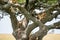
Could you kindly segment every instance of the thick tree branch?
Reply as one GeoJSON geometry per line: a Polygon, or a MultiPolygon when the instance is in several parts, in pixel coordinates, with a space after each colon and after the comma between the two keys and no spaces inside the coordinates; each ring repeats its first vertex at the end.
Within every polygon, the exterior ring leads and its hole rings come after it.
{"type": "MultiPolygon", "coordinates": [[[[35,33],[34,36],[37,37],[42,33],[46,32],[47,34],[47,27],[42,23],[40,22],[42,21],[37,21],[34,17],[33,18],[29,12],[28,12],[23,8],[19,7],[19,8],[21,11],[26,17],[27,18],[33,21],[36,25],[32,26],[33,28],[35,26],[36,28],[37,23],[40,28],[39,32],[35,33]],[[22,9],[23,9],[23,10],[22,11],[22,9]]],[[[30,29],[30,30],[28,28],[29,31],[27,31],[27,35],[31,34],[30,33],[30,31],[31,30],[32,31],[34,29],[30,29]],[[29,32],[29,33],[28,34],[28,32],[29,32]]],[[[29,27],[31,28],[30,25],[29,27]]]]}
{"type": "Polygon", "coordinates": [[[50,26],[47,26],[49,30],[52,29],[56,28],[54,29],[60,29],[60,22],[57,22],[52,25],[50,26]]]}
{"type": "Polygon", "coordinates": [[[49,29],[45,27],[43,28],[41,29],[43,30],[40,30],[35,33],[29,36],[33,37],[31,38],[33,39],[35,37],[39,37],[39,40],[42,40],[42,37],[46,35],[48,30],[49,29]]]}
{"type": "Polygon", "coordinates": [[[29,35],[33,29],[37,27],[39,25],[37,25],[33,23],[34,24],[29,25],[26,29],[25,31],[27,35],[28,37],[29,35]]]}

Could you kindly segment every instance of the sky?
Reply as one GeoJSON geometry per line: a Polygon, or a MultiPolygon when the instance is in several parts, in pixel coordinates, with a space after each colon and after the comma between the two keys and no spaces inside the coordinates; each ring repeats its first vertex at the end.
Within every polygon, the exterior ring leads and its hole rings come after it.
{"type": "Polygon", "coordinates": [[[5,33],[9,34],[10,32],[10,35],[13,31],[11,24],[10,18],[8,16],[4,16],[4,18],[0,20],[0,33],[5,33]]]}

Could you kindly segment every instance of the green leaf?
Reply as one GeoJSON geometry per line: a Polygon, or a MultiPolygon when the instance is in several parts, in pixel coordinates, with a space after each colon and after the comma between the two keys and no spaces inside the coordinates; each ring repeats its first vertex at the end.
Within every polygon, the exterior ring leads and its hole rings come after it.
{"type": "Polygon", "coordinates": [[[58,3],[57,2],[57,0],[50,0],[46,3],[50,5],[58,3]]]}
{"type": "Polygon", "coordinates": [[[18,0],[18,3],[25,3],[27,1],[25,0],[18,0]]]}

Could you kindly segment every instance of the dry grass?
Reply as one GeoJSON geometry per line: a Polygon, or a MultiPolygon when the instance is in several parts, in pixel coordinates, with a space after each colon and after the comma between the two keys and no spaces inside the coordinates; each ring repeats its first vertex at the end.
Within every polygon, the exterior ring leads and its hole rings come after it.
{"type": "Polygon", "coordinates": [[[0,34],[0,40],[16,40],[13,36],[12,34],[0,34]]]}
{"type": "Polygon", "coordinates": [[[60,34],[46,34],[48,35],[44,36],[42,40],[60,40],[60,34]]]}

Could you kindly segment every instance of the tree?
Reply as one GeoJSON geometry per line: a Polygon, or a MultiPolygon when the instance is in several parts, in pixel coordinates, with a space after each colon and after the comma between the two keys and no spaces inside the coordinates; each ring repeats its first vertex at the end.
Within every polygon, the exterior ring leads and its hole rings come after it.
{"type": "MultiPolygon", "coordinates": [[[[48,0],[42,0],[44,1],[40,0],[27,0],[21,1],[23,0],[19,1],[21,0],[0,0],[0,10],[5,11],[3,12],[9,13],[7,14],[11,16],[10,17],[13,29],[13,33],[12,33],[16,39],[17,40],[42,40],[42,39],[47,33],[47,31],[53,28],[59,28],[60,27],[59,23],[60,25],[60,22],[54,23],[54,25],[50,26],[43,25],[47,22],[50,21],[54,18],[57,18],[57,14],[58,16],[60,14],[59,10],[60,12],[60,5],[58,1],[56,0],[50,0],[52,1],[48,0]],[[37,33],[31,34],[31,32],[34,28],[38,27],[39,25],[39,31],[35,32],[37,33]],[[41,8],[42,7],[44,8],[39,10],[45,10],[40,13],[37,13],[33,10],[36,9],[37,9],[41,8]],[[20,21],[18,21],[16,17],[19,16],[20,14],[20,18],[23,14],[25,17],[20,21]],[[33,23],[29,25],[28,26],[29,20],[33,21],[33,23]],[[54,13],[52,12],[56,10],[56,11],[58,12],[54,13]]],[[[2,14],[2,16],[3,16],[3,15],[2,14]]]]}

